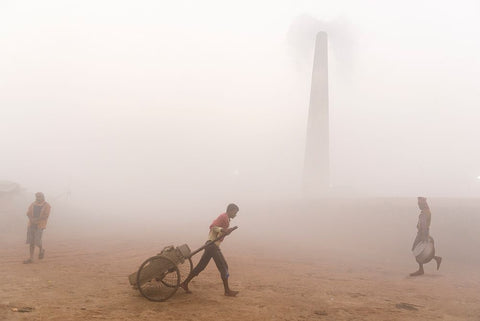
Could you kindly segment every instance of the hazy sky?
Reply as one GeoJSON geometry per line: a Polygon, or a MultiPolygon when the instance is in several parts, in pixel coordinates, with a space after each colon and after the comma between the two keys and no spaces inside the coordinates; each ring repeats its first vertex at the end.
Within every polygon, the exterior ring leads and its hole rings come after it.
{"type": "Polygon", "coordinates": [[[256,197],[279,194],[297,195],[300,191],[308,107],[313,40],[309,40],[318,25],[328,30],[330,39],[331,137],[332,186],[356,194],[406,196],[417,195],[480,196],[480,107],[479,77],[480,73],[480,1],[110,1],[18,1],[0,0],[0,131],[1,155],[0,178],[16,181],[31,191],[43,190],[55,196],[70,187],[73,197],[113,199],[129,193],[138,198],[155,199],[159,191],[169,197],[215,195],[233,199],[241,195],[256,197]],[[299,22],[304,28],[291,30],[299,22]]]}

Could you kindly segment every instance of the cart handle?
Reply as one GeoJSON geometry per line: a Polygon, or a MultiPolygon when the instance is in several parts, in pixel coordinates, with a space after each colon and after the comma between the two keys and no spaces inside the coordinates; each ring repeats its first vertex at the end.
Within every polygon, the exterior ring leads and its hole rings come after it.
{"type": "Polygon", "coordinates": [[[238,228],[238,226],[233,226],[235,227],[232,227],[230,232],[229,234],[220,236],[211,241],[207,241],[207,243],[196,250],[190,253],[186,258],[190,258],[210,245],[221,239],[225,237],[238,228]]]}

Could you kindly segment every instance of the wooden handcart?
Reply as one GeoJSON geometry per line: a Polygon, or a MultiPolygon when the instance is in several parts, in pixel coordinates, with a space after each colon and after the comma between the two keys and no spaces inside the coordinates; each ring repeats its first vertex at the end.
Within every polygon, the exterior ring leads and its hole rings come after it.
{"type": "MultiPolygon", "coordinates": [[[[149,258],[142,263],[137,271],[129,275],[129,281],[133,288],[138,289],[142,296],[150,300],[159,302],[167,300],[174,295],[182,283],[190,274],[193,266],[191,258],[196,254],[226,236],[221,236],[216,239],[208,242],[196,250],[192,252],[186,243],[177,247],[171,246],[167,246],[158,254],[149,258]]],[[[238,228],[235,226],[232,231],[238,228]]]]}

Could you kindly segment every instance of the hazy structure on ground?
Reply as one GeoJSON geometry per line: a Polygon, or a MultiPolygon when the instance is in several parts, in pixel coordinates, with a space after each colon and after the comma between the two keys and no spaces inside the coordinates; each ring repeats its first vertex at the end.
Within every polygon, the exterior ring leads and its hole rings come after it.
{"type": "Polygon", "coordinates": [[[327,32],[319,32],[316,36],[315,42],[311,89],[307,128],[303,186],[305,196],[312,197],[324,195],[327,193],[330,184],[329,161],[329,111],[328,88],[328,55],[327,32]]]}

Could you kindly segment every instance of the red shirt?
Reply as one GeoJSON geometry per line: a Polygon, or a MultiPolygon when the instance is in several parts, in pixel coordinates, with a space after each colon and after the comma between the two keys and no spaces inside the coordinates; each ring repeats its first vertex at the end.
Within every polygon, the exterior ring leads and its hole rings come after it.
{"type": "Polygon", "coordinates": [[[210,224],[210,229],[213,227],[220,227],[224,229],[225,229],[229,228],[229,224],[230,220],[227,214],[228,213],[224,213],[220,215],[212,222],[211,226],[210,224]]]}
{"type": "MultiPolygon", "coordinates": [[[[210,226],[209,239],[211,241],[215,240],[217,237],[221,235],[222,230],[226,230],[227,229],[229,228],[229,223],[230,219],[226,213],[222,213],[224,214],[219,215],[212,223],[210,226]],[[222,229],[221,231],[220,228],[222,229]]],[[[219,246],[221,242],[222,242],[224,238],[223,237],[216,242],[217,246],[219,246]]]]}

